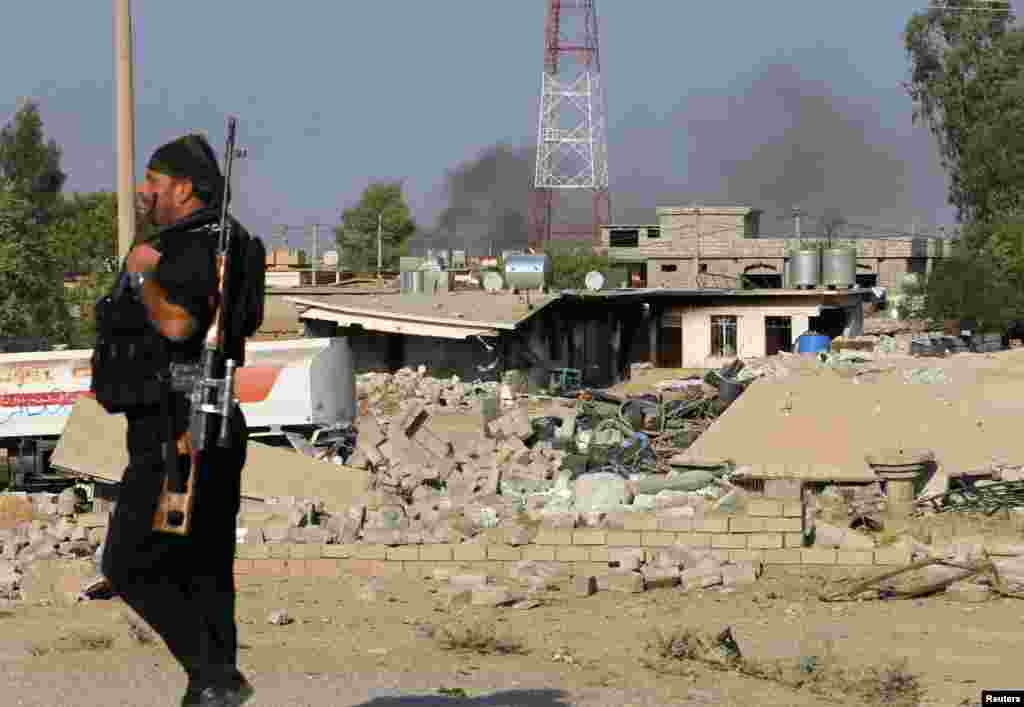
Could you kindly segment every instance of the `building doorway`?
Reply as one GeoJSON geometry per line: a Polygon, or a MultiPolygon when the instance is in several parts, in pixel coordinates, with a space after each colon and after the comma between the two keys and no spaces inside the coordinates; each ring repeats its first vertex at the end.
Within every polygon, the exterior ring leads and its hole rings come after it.
{"type": "Polygon", "coordinates": [[[659,334],[658,366],[662,368],[681,368],[683,364],[683,340],[682,317],[680,313],[669,310],[662,315],[659,334]]]}
{"type": "Polygon", "coordinates": [[[781,352],[791,352],[792,346],[792,322],[791,317],[765,317],[765,328],[766,356],[773,356],[781,352]]]}

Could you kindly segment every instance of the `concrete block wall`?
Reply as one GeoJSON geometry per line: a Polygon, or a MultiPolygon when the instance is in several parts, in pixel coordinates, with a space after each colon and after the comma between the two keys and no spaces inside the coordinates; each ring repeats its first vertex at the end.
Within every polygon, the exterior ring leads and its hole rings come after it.
{"type": "Polygon", "coordinates": [[[807,526],[814,521],[799,483],[791,482],[782,489],[786,498],[751,498],[741,513],[700,518],[673,517],[662,512],[632,512],[616,514],[613,528],[537,528],[529,543],[521,543],[523,534],[507,532],[503,527],[486,530],[474,539],[460,543],[374,544],[242,543],[236,549],[235,574],[287,577],[338,578],[346,575],[377,576],[400,574],[425,577],[438,568],[461,568],[492,575],[499,578],[507,577],[514,563],[526,560],[562,563],[566,575],[608,574],[612,559],[630,554],[650,560],[663,548],[681,546],[707,550],[720,561],[755,561],[770,565],[803,566],[838,565],[856,567],[910,564],[909,552],[901,549],[878,549],[871,551],[849,551],[806,546],[807,526]]]}

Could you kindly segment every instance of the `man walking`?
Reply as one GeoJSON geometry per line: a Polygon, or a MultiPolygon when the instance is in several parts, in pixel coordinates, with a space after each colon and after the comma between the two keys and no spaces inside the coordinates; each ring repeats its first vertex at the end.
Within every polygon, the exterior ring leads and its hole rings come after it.
{"type": "MultiPolygon", "coordinates": [[[[142,218],[159,229],[154,238],[136,244],[128,254],[120,282],[105,301],[106,312],[97,316],[98,339],[93,358],[93,390],[106,409],[126,414],[129,458],[102,552],[102,571],[114,591],[159,634],[189,678],[181,706],[225,707],[243,704],[254,690],[237,668],[237,634],[233,567],[236,537],[236,517],[240,507],[240,477],[246,455],[246,423],[236,404],[229,419],[231,445],[200,453],[197,466],[191,470],[196,488],[191,531],[185,536],[153,532],[153,521],[164,479],[163,443],[171,436],[183,458],[189,453],[187,392],[172,392],[166,382],[170,364],[197,364],[219,301],[216,261],[221,200],[225,197],[225,182],[212,149],[202,136],[188,135],[158,148],[147,165],[144,182],[136,189],[142,218]]],[[[243,366],[245,338],[253,333],[242,317],[231,317],[237,321],[225,323],[225,355],[243,366]]],[[[246,298],[245,258],[231,257],[231,292],[222,293],[233,302],[246,298]]],[[[232,222],[239,243],[250,237],[237,223],[232,222]]]]}

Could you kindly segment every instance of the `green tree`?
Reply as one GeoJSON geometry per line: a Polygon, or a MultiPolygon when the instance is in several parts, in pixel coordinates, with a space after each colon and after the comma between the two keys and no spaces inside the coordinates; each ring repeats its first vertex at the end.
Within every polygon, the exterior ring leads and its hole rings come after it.
{"type": "Polygon", "coordinates": [[[378,226],[381,226],[384,267],[390,269],[396,267],[398,257],[405,252],[408,239],[416,232],[417,227],[403,193],[403,183],[398,182],[373,182],[365,189],[358,203],[354,206],[343,210],[341,217],[342,224],[334,229],[340,256],[348,268],[354,270],[371,270],[376,268],[377,252],[378,226]]]}
{"type": "Polygon", "coordinates": [[[548,288],[553,291],[569,289],[576,290],[583,290],[586,274],[592,271],[601,272],[605,277],[606,283],[610,286],[618,284],[610,281],[612,277],[612,266],[608,256],[598,253],[589,242],[552,242],[544,249],[550,259],[552,271],[548,288]]]}
{"type": "Polygon", "coordinates": [[[977,0],[948,0],[945,10],[934,8],[914,15],[906,26],[905,45],[911,68],[907,89],[915,104],[914,120],[926,122],[937,140],[943,163],[950,176],[949,200],[957,209],[961,222],[995,222],[1024,210],[1024,135],[1019,128],[1024,122],[1024,29],[1015,26],[1009,3],[993,3],[1008,11],[971,11],[977,0]]]}
{"type": "Polygon", "coordinates": [[[62,201],[49,228],[51,251],[62,272],[79,274],[108,271],[117,261],[117,195],[110,192],[76,194],[62,201]]]}
{"type": "Polygon", "coordinates": [[[0,189],[0,295],[2,302],[0,309],[0,336],[39,336],[49,338],[55,343],[67,342],[71,332],[71,322],[64,298],[63,274],[50,253],[46,229],[40,221],[38,208],[19,190],[2,185],[0,189]]]}
{"type": "Polygon", "coordinates": [[[40,212],[39,217],[44,223],[51,216],[66,178],[60,166],[62,151],[54,140],[45,141],[42,120],[36,103],[27,101],[16,113],[11,122],[0,131],[0,178],[7,183],[9,189],[15,189],[31,202],[40,212]]]}

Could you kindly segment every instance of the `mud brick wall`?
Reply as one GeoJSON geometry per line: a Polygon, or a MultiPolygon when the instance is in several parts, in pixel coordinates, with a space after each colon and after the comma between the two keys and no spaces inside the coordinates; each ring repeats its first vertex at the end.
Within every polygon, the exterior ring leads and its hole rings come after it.
{"type": "Polygon", "coordinates": [[[807,495],[800,493],[795,500],[750,497],[741,513],[696,519],[667,515],[663,512],[624,512],[611,519],[618,528],[554,528],[541,526],[531,533],[527,543],[520,528],[493,528],[482,531],[476,538],[459,543],[381,544],[359,542],[350,544],[246,543],[237,545],[235,574],[327,578],[404,574],[415,577],[428,576],[437,568],[460,568],[505,578],[514,564],[526,560],[562,563],[568,575],[604,575],[620,557],[639,556],[650,562],[661,549],[675,545],[705,549],[721,561],[759,561],[767,565],[801,566],[840,565],[844,566],[905,565],[910,562],[909,552],[903,548],[854,551],[808,547],[805,540],[813,514],[808,511],[807,495]]]}

